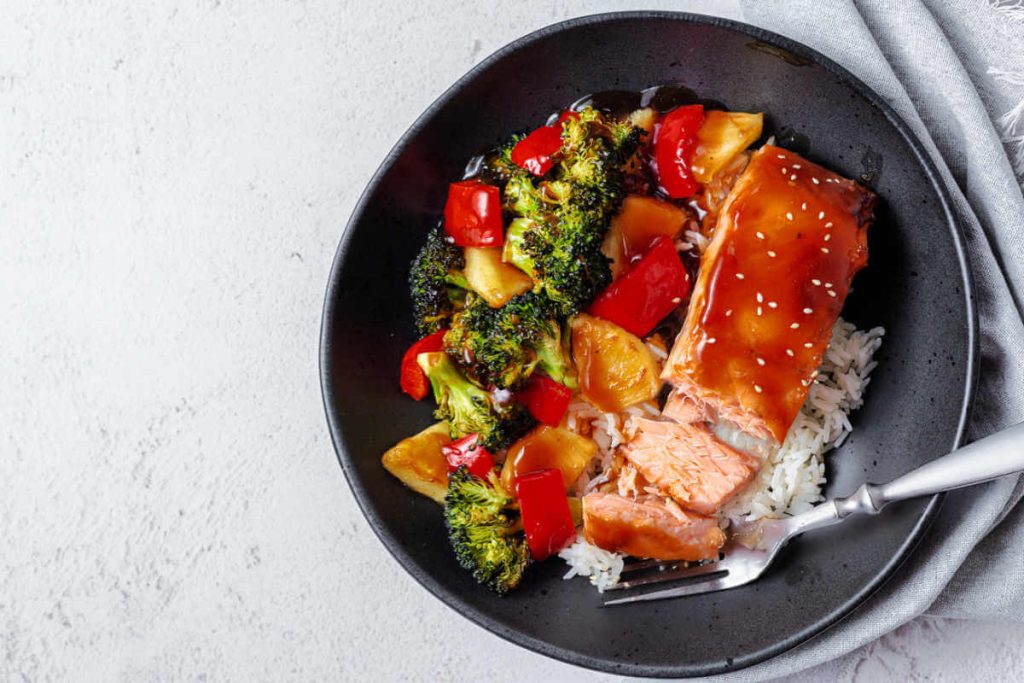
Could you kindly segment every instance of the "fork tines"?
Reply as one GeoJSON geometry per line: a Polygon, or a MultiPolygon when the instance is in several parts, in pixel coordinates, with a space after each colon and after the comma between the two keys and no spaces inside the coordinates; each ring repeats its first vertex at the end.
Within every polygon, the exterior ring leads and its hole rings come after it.
{"type": "Polygon", "coordinates": [[[631,563],[623,568],[621,574],[640,572],[646,570],[656,570],[647,575],[621,582],[606,590],[623,590],[645,585],[702,576],[710,578],[714,574],[724,573],[728,570],[714,562],[687,567],[687,563],[674,561],[666,562],[654,560],[645,560],[631,563]]]}

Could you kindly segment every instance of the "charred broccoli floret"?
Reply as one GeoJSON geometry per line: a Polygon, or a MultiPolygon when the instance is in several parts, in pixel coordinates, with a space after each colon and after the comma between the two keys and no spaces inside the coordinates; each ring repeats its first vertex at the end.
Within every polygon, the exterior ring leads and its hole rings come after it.
{"type": "Polygon", "coordinates": [[[429,233],[426,241],[414,260],[410,272],[409,281],[416,325],[420,335],[424,336],[445,327],[456,309],[460,307],[468,287],[463,272],[465,262],[463,250],[449,241],[439,226],[429,233]]]}
{"type": "Polygon", "coordinates": [[[524,170],[512,163],[511,154],[513,149],[522,137],[518,135],[512,137],[510,141],[486,155],[481,163],[479,175],[484,182],[499,186],[505,185],[511,178],[523,174],[524,170]]]}
{"type": "Polygon", "coordinates": [[[492,308],[480,297],[470,293],[464,309],[454,316],[451,327],[444,340],[446,350],[465,370],[470,377],[483,385],[492,385],[503,389],[516,388],[531,374],[538,361],[537,347],[550,328],[556,325],[553,319],[553,306],[543,293],[528,292],[514,297],[500,308],[492,308]]]}
{"type": "Polygon", "coordinates": [[[514,502],[501,486],[494,472],[490,472],[486,481],[471,475],[465,466],[460,466],[450,477],[444,512],[450,542],[461,566],[471,572],[474,578],[499,594],[504,594],[518,586],[526,568],[530,563],[530,554],[519,519],[509,514],[508,508],[514,502]]]}
{"type": "Polygon", "coordinates": [[[451,438],[458,438],[474,433],[479,434],[480,444],[491,451],[506,447],[529,430],[535,423],[523,405],[511,401],[503,402],[494,399],[491,394],[462,375],[456,365],[445,352],[419,354],[417,361],[430,382],[437,405],[435,416],[439,419],[448,421],[451,438]]]}
{"type": "Polygon", "coordinates": [[[609,261],[601,252],[601,245],[612,215],[617,211],[624,196],[624,169],[636,152],[645,133],[627,121],[617,122],[606,119],[598,111],[588,108],[563,121],[561,159],[544,180],[536,180],[526,172],[513,174],[504,186],[505,209],[521,217],[510,224],[504,258],[532,276],[536,291],[543,291],[556,305],[561,316],[572,315],[586,306],[611,280],[609,261]]]}

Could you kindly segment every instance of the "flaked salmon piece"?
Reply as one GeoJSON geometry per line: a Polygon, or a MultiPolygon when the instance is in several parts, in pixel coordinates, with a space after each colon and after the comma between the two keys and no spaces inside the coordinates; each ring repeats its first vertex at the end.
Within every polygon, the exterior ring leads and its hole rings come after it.
{"type": "Polygon", "coordinates": [[[759,460],[718,440],[705,423],[684,423],[633,417],[631,424],[632,437],[622,450],[626,458],[646,480],[668,495],[684,508],[708,515],[716,513],[725,503],[750,482],[761,466],[759,460]]]}
{"type": "MultiPolygon", "coordinates": [[[[694,404],[696,412],[710,421],[727,420],[753,436],[783,442],[808,393],[855,275],[867,262],[867,231],[872,221],[875,195],[869,190],[787,150],[767,144],[755,152],[721,208],[710,244],[703,254],[685,322],[664,365],[661,376],[694,404]]],[[[669,409],[690,408],[673,401],[669,409]]]]}
{"type": "Polygon", "coordinates": [[[641,558],[694,561],[717,559],[719,550],[725,542],[725,535],[714,518],[682,510],[672,502],[655,496],[643,496],[634,499],[606,493],[592,493],[583,497],[584,536],[589,542],[606,550],[641,558]]]}
{"type": "Polygon", "coordinates": [[[669,394],[661,415],[673,420],[684,423],[704,422],[711,421],[714,416],[708,414],[707,410],[708,406],[702,402],[697,402],[689,396],[674,390],[669,394]]]}

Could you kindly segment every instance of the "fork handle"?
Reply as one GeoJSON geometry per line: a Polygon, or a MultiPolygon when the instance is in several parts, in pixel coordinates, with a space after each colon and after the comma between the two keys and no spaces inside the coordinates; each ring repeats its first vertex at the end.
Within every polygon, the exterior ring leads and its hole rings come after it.
{"type": "Polygon", "coordinates": [[[886,484],[877,485],[865,484],[847,498],[838,498],[834,501],[840,519],[855,513],[877,514],[886,505],[892,502],[939,493],[988,481],[1010,474],[1024,472],[1024,423],[1019,423],[954,451],[905,474],[886,484]]]}

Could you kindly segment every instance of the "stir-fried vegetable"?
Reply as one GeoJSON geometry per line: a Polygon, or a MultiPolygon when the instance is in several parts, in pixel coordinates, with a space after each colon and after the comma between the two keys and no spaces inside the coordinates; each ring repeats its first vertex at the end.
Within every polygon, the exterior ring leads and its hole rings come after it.
{"type": "Polygon", "coordinates": [[[759,113],[755,114],[739,112],[709,111],[697,134],[697,146],[691,162],[691,168],[694,178],[703,185],[709,183],[718,171],[725,167],[738,154],[748,147],[762,135],[763,114],[759,113]]]}
{"type": "Polygon", "coordinates": [[[597,453],[597,447],[593,440],[563,428],[540,425],[512,445],[509,449],[501,474],[502,485],[510,492],[515,491],[515,480],[522,475],[539,469],[554,468],[562,472],[564,489],[568,489],[579,477],[586,466],[597,453]]]}
{"type": "Polygon", "coordinates": [[[443,347],[443,340],[447,330],[439,330],[419,340],[409,347],[403,357],[400,373],[400,384],[402,391],[416,400],[421,400],[427,396],[430,386],[426,376],[417,361],[419,354],[423,353],[441,351],[443,347]]]}
{"type": "Polygon", "coordinates": [[[577,364],[581,392],[586,399],[602,411],[616,413],[631,405],[653,399],[657,394],[661,385],[657,366],[649,350],[639,338],[615,324],[586,314],[574,317],[572,324],[572,336],[573,354],[577,364]]]}
{"type": "Polygon", "coordinates": [[[532,276],[536,290],[543,290],[565,316],[582,309],[612,279],[608,261],[600,249],[610,218],[622,202],[624,168],[636,151],[645,133],[630,123],[608,121],[596,110],[586,109],[574,117],[565,117],[562,123],[560,160],[543,180],[537,181],[527,172],[512,173],[504,189],[506,208],[525,220],[513,222],[504,258],[532,276]]]}
{"type": "Polygon", "coordinates": [[[516,478],[516,494],[519,501],[523,526],[532,558],[537,561],[544,560],[570,543],[577,536],[568,501],[564,491],[561,472],[556,469],[544,469],[516,478]]]}
{"type": "Polygon", "coordinates": [[[638,336],[644,336],[689,296],[691,284],[689,276],[670,238],[660,237],[648,252],[600,295],[588,309],[591,314],[615,323],[626,330],[638,336]]]}
{"type": "Polygon", "coordinates": [[[697,134],[704,120],[704,110],[702,105],[689,105],[675,109],[664,116],[655,140],[655,154],[656,170],[660,186],[670,198],[683,198],[693,196],[697,191],[699,186],[690,166],[698,144],[697,134]]]}
{"type": "Polygon", "coordinates": [[[480,445],[478,434],[474,433],[452,442],[442,447],[442,451],[449,465],[449,470],[453,472],[464,465],[473,476],[485,479],[495,466],[494,459],[490,452],[480,445]]]}
{"type": "Polygon", "coordinates": [[[410,488],[438,502],[443,502],[448,489],[448,464],[441,449],[450,442],[449,428],[446,422],[440,422],[411,437],[404,439],[384,453],[382,460],[383,467],[410,488]]]}
{"type": "Polygon", "coordinates": [[[475,433],[479,435],[480,442],[485,448],[496,449],[505,447],[528,430],[534,422],[526,409],[516,402],[499,402],[489,393],[462,375],[453,361],[443,352],[419,354],[418,363],[429,380],[438,406],[435,416],[448,422],[452,439],[475,433]]]}
{"type": "Polygon", "coordinates": [[[478,179],[472,179],[450,184],[445,210],[445,229],[456,245],[467,247],[492,247],[501,246],[503,239],[500,192],[497,187],[483,183],[478,179]]]}
{"type": "Polygon", "coordinates": [[[501,307],[517,294],[522,294],[532,289],[533,284],[530,277],[517,268],[503,262],[500,248],[466,247],[465,252],[465,277],[469,288],[481,296],[492,307],[501,307]]]}
{"type": "Polygon", "coordinates": [[[452,315],[465,297],[465,290],[468,286],[463,271],[465,263],[462,249],[450,243],[438,227],[429,232],[423,246],[412,263],[409,280],[415,322],[420,335],[424,336],[447,327],[452,315]]]}
{"type": "Polygon", "coordinates": [[[542,423],[551,426],[558,426],[567,411],[572,395],[571,389],[544,375],[534,374],[530,378],[524,388],[516,394],[516,399],[525,405],[533,417],[542,423]]]}
{"type": "Polygon", "coordinates": [[[475,579],[501,595],[517,587],[530,560],[529,549],[523,537],[520,520],[514,517],[509,508],[513,501],[511,497],[499,484],[496,476],[491,472],[486,479],[474,477],[464,465],[451,474],[445,502],[444,517],[451,545],[461,566],[472,573],[475,579]]]}

